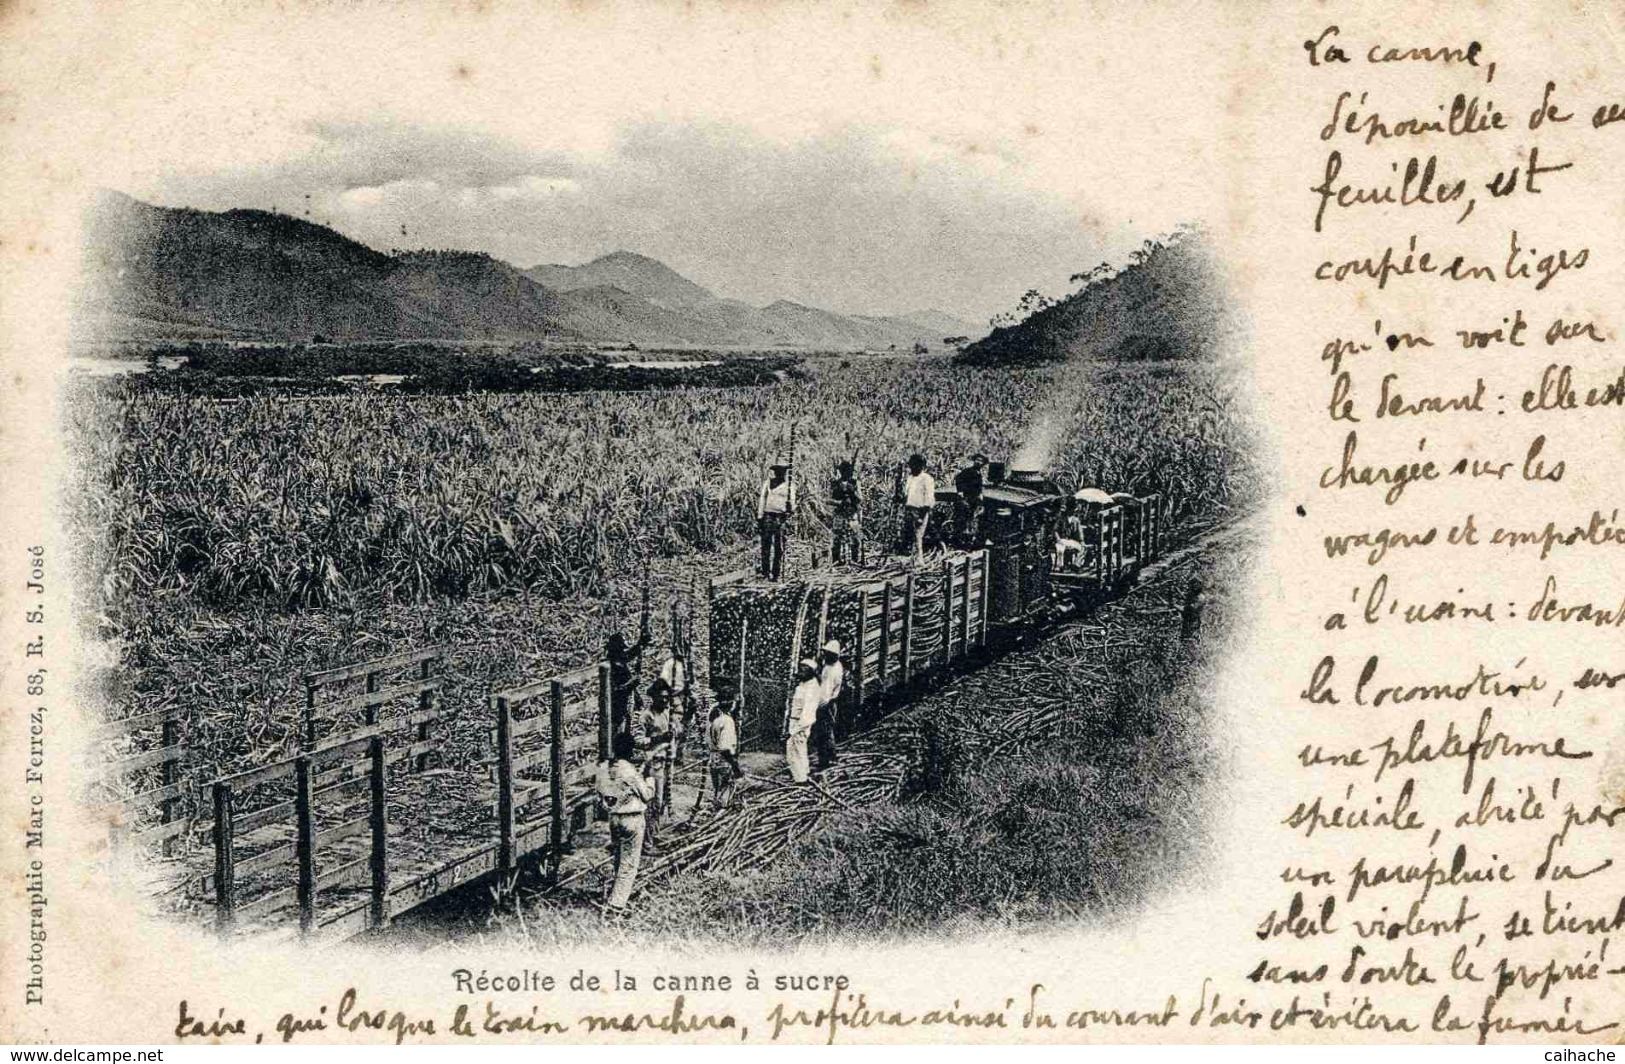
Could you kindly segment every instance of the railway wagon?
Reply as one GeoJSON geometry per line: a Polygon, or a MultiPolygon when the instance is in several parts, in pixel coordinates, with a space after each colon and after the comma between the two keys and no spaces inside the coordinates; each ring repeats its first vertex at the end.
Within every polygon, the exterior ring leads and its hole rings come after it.
{"type": "MultiPolygon", "coordinates": [[[[911,556],[886,556],[866,566],[814,570],[792,580],[770,582],[743,571],[716,578],[709,584],[709,683],[717,700],[737,706],[742,749],[770,750],[783,747],[796,663],[834,639],[840,644],[847,677],[836,720],[843,730],[869,717],[881,702],[905,687],[931,686],[966,658],[1004,648],[1046,624],[1083,611],[1130,586],[1141,568],[1160,554],[1166,543],[1165,517],[1160,496],[1111,495],[1093,488],[1066,495],[1042,472],[998,470],[984,491],[975,530],[918,561],[911,556]]],[[[939,492],[938,527],[951,529],[957,496],[939,492]]]]}
{"type": "Polygon", "coordinates": [[[833,639],[840,643],[847,675],[837,717],[843,729],[869,714],[887,694],[941,672],[985,644],[988,634],[988,552],[955,550],[917,563],[911,558],[891,558],[874,567],[813,571],[796,580],[768,582],[743,571],[712,579],[709,590],[710,646],[709,678],[713,695],[721,702],[737,705],[742,750],[782,749],[795,664],[833,639]]]}

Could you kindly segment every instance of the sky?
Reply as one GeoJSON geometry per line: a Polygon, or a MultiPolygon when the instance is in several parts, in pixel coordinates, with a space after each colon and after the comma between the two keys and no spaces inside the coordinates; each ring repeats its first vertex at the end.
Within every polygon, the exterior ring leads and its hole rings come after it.
{"type": "Polygon", "coordinates": [[[184,100],[122,92],[106,116],[102,184],[166,206],[274,208],[319,222],[379,249],[431,247],[484,251],[516,265],[577,264],[618,249],[653,256],[718,295],[760,304],[785,299],[849,313],[887,314],[935,308],[975,324],[1011,307],[1029,287],[1058,295],[1074,273],[1123,257],[1143,240],[1215,212],[1211,130],[1224,101],[1143,91],[1145,58],[1163,48],[1171,71],[1200,58],[1176,17],[1136,54],[1113,36],[1110,15],[1061,8],[1034,34],[1030,9],[1017,34],[1000,25],[996,7],[780,9],[768,20],[743,7],[583,6],[473,11],[415,23],[413,33],[386,32],[387,8],[332,8],[289,32],[287,20],[226,19],[191,33],[138,20],[102,31],[125,34],[147,70],[184,62],[191,82],[184,100]],[[350,45],[341,53],[328,45],[342,33],[350,45]]]}

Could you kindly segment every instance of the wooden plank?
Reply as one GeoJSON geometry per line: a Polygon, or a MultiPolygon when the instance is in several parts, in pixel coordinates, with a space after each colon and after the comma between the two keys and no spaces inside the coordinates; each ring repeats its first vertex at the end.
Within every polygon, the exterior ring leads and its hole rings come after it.
{"type": "MultiPolygon", "coordinates": [[[[510,720],[509,734],[512,739],[516,740],[539,732],[551,726],[551,722],[548,716],[542,715],[522,720],[510,720]]],[[[488,730],[489,739],[494,744],[497,740],[497,729],[494,727],[488,730]]]]}
{"type": "Polygon", "coordinates": [[[216,781],[216,785],[225,784],[235,791],[245,790],[290,776],[294,773],[294,764],[296,759],[287,759],[266,765],[256,769],[252,769],[221,778],[216,781]]]}
{"type": "Polygon", "coordinates": [[[160,841],[167,841],[176,837],[183,835],[194,826],[194,821],[188,818],[177,820],[140,831],[133,832],[130,837],[133,842],[144,845],[160,841]]]}
{"type": "Polygon", "coordinates": [[[573,700],[566,702],[563,708],[563,712],[566,719],[596,715],[598,702],[596,690],[573,700]]]}
{"type": "MultiPolygon", "coordinates": [[[[251,856],[239,858],[235,863],[235,871],[240,875],[244,876],[281,865],[296,857],[298,848],[295,842],[291,841],[268,848],[251,856]]],[[[203,890],[213,889],[213,877],[204,877],[203,890]]]]}
{"type": "Polygon", "coordinates": [[[444,659],[446,649],[438,646],[419,649],[399,654],[305,674],[304,680],[307,686],[325,686],[365,676],[369,673],[383,672],[431,659],[444,659]]]}
{"type": "Polygon", "coordinates": [[[371,760],[369,818],[371,845],[367,861],[369,883],[371,888],[370,923],[373,928],[382,927],[390,920],[389,901],[389,875],[387,850],[388,814],[386,787],[387,779],[383,743],[381,739],[374,739],[369,752],[371,760]]]}
{"type": "Polygon", "coordinates": [[[550,741],[551,763],[549,792],[551,820],[549,838],[551,858],[548,875],[551,882],[557,882],[564,841],[565,823],[564,819],[565,787],[564,684],[555,680],[552,685],[550,695],[550,741]]]}
{"type": "Polygon", "coordinates": [[[230,782],[220,781],[213,784],[213,793],[215,817],[214,828],[216,901],[216,918],[218,928],[223,932],[228,932],[233,921],[236,901],[233,859],[233,794],[230,782]]]}
{"type": "MultiPolygon", "coordinates": [[[[246,834],[270,824],[284,820],[293,815],[295,806],[291,799],[256,811],[239,815],[235,825],[236,832],[246,834]]],[[[344,780],[340,782],[318,787],[313,794],[315,800],[320,801],[356,786],[366,780],[364,776],[344,780]]],[[[354,768],[365,761],[338,766],[342,769],[354,768]]],[[[318,774],[316,782],[321,783],[323,778],[318,774]]]]}
{"type": "Polygon", "coordinates": [[[99,741],[126,736],[132,732],[163,724],[167,720],[179,719],[180,710],[176,707],[167,707],[161,709],[104,722],[95,728],[93,734],[99,741]]]}
{"type": "Polygon", "coordinates": [[[565,772],[563,777],[567,788],[572,789],[583,784],[592,782],[596,775],[596,765],[592,763],[585,763],[565,772]]]}
{"type": "Polygon", "coordinates": [[[506,874],[513,870],[515,858],[514,841],[515,822],[514,813],[514,757],[511,730],[512,722],[510,704],[505,696],[499,695],[492,699],[497,721],[497,768],[499,851],[497,866],[506,874]]]}
{"type": "MultiPolygon", "coordinates": [[[[440,685],[420,691],[418,698],[418,710],[412,715],[420,718],[416,721],[418,742],[428,742],[432,736],[432,723],[440,717],[442,710],[441,705],[440,685]]],[[[431,677],[432,661],[426,660],[421,663],[420,672],[420,683],[426,683],[431,677]]],[[[429,755],[425,754],[413,760],[413,771],[422,772],[428,767],[429,755]]]]}
{"type": "Polygon", "coordinates": [[[348,736],[341,740],[327,743],[311,751],[308,756],[313,767],[320,767],[354,754],[358,750],[363,749],[380,731],[387,728],[387,724],[375,723],[360,729],[358,734],[348,736]]]}
{"type": "Polygon", "coordinates": [[[181,797],[192,789],[193,784],[185,779],[173,783],[153,788],[133,796],[116,799],[111,803],[116,807],[128,810],[139,806],[181,797]]]}
{"type": "Polygon", "coordinates": [[[891,628],[889,622],[893,590],[889,580],[884,586],[882,597],[882,615],[888,623],[883,623],[880,634],[879,657],[879,665],[876,675],[879,689],[883,691],[889,685],[891,660],[891,628]]]}
{"type": "MultiPolygon", "coordinates": [[[[180,722],[171,715],[163,721],[161,729],[161,742],[164,747],[180,747],[180,722]]],[[[161,776],[165,791],[183,786],[178,760],[165,762],[162,767],[161,776]]],[[[177,809],[177,795],[166,794],[157,801],[162,822],[168,824],[175,820],[177,809]]],[[[165,835],[163,845],[164,856],[173,856],[174,848],[172,840],[175,835],[165,835]]]]}
{"type": "Polygon", "coordinates": [[[904,606],[902,615],[901,648],[900,660],[901,668],[901,682],[905,684],[910,680],[913,671],[912,654],[912,628],[915,588],[914,573],[910,571],[905,581],[904,606]]]}
{"type": "Polygon", "coordinates": [[[523,773],[543,764],[550,764],[554,753],[550,747],[545,747],[520,755],[514,755],[509,758],[510,773],[516,774],[523,773]]]}
{"type": "Polygon", "coordinates": [[[497,692],[492,696],[505,699],[508,703],[511,711],[528,702],[544,695],[550,691],[552,679],[548,678],[535,681],[497,692]]]}
{"type": "Polygon", "coordinates": [[[236,912],[237,918],[244,922],[250,922],[298,902],[298,888],[294,886],[273,891],[238,906],[236,912]]]}
{"type": "Polygon", "coordinates": [[[398,699],[437,691],[443,688],[446,682],[446,676],[434,676],[386,688],[370,691],[331,702],[321,707],[319,719],[332,720],[340,715],[360,709],[373,709],[398,699]]]}
{"type": "Polygon", "coordinates": [[[109,764],[106,770],[113,774],[123,775],[180,760],[185,755],[184,747],[177,745],[168,747],[159,747],[109,764]]]}
{"type": "MultiPolygon", "coordinates": [[[[865,687],[868,625],[860,622],[856,635],[856,646],[854,654],[854,692],[855,704],[860,708],[863,704],[866,692],[865,687]]],[[[867,616],[870,596],[867,588],[860,588],[855,591],[858,597],[857,614],[861,619],[867,616]]]]}
{"type": "Polygon", "coordinates": [[[971,608],[970,604],[971,586],[970,576],[971,562],[969,557],[962,559],[962,568],[965,576],[960,585],[960,652],[962,656],[968,653],[970,646],[971,608]]]}
{"type": "Polygon", "coordinates": [[[296,895],[300,911],[300,932],[308,933],[314,923],[316,882],[311,791],[311,761],[309,757],[300,757],[296,763],[296,780],[295,803],[296,837],[295,848],[298,864],[298,878],[296,895]]]}
{"type": "Polygon", "coordinates": [[[323,847],[367,832],[370,827],[370,815],[365,815],[315,833],[313,837],[313,847],[318,850],[323,847]]]}

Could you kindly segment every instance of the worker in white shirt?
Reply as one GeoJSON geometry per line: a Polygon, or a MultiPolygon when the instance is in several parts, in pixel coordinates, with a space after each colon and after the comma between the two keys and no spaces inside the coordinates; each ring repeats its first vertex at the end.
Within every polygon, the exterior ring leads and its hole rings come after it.
{"type": "Polygon", "coordinates": [[[797,783],[807,782],[810,774],[809,753],[810,733],[817,719],[823,692],[817,677],[817,664],[809,657],[798,664],[797,683],[790,701],[786,732],[786,759],[792,780],[797,783]]]}
{"type": "Polygon", "coordinates": [[[776,581],[780,578],[789,520],[793,515],[796,503],[796,492],[789,475],[791,464],[787,457],[781,455],[776,459],[760,489],[756,507],[756,514],[761,545],[760,575],[765,579],[776,581]]]}
{"type": "Polygon", "coordinates": [[[821,700],[813,746],[817,757],[817,768],[821,771],[832,766],[836,760],[836,728],[838,705],[844,686],[844,667],[840,660],[841,648],[840,642],[831,638],[823,647],[821,653],[822,662],[819,678],[821,700]]]}
{"type": "Polygon", "coordinates": [[[642,853],[647,823],[647,804],[652,797],[651,786],[633,763],[635,741],[629,733],[614,734],[612,741],[613,758],[599,764],[597,783],[598,799],[609,815],[613,856],[612,885],[605,909],[607,917],[624,914],[634,887],[642,853]]]}
{"type": "Polygon", "coordinates": [[[709,728],[709,745],[712,757],[710,768],[713,787],[713,803],[717,810],[729,808],[733,803],[738,782],[744,774],[738,759],[737,728],[730,703],[719,703],[712,711],[709,728]]]}
{"type": "Polygon", "coordinates": [[[687,741],[694,725],[695,708],[690,696],[687,666],[681,651],[674,646],[660,667],[659,678],[665,687],[672,710],[674,760],[677,765],[684,764],[687,741]]]}
{"type": "Polygon", "coordinates": [[[907,465],[909,473],[904,485],[904,550],[912,549],[917,559],[923,557],[924,544],[927,528],[936,499],[934,478],[926,471],[926,460],[922,454],[916,453],[909,458],[907,465]]]}

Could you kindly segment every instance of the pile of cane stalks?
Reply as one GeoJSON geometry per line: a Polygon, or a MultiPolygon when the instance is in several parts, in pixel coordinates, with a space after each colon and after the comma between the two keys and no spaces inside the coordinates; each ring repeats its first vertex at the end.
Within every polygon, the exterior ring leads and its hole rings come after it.
{"type": "Polygon", "coordinates": [[[725,814],[701,813],[662,839],[668,849],[647,866],[646,886],[680,871],[731,876],[766,869],[794,844],[813,835],[827,817],[931,791],[959,763],[998,756],[1063,732],[1089,718],[1087,703],[1106,694],[1112,683],[1152,681],[1157,647],[1124,637],[1124,630],[1154,614],[1165,639],[1178,639],[1186,584],[1180,576],[1184,564],[1221,538],[1211,534],[1148,570],[1131,594],[1030,648],[953,679],[934,694],[843,743],[837,763],[807,785],[747,776],[743,806],[725,814]]]}

